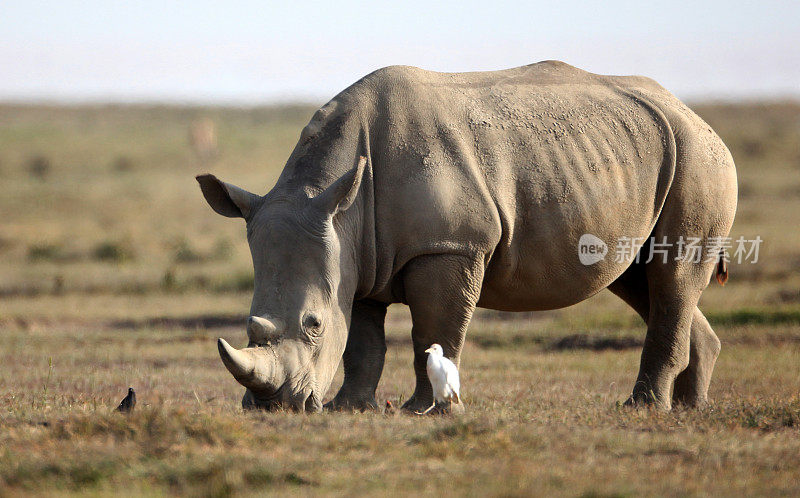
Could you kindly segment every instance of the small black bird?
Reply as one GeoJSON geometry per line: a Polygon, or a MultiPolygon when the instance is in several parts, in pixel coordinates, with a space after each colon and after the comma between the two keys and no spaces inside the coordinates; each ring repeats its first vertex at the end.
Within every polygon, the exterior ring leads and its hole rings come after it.
{"type": "Polygon", "coordinates": [[[128,413],[132,411],[136,404],[136,395],[134,389],[131,387],[129,387],[127,396],[122,400],[116,410],[123,413],[128,413]]]}

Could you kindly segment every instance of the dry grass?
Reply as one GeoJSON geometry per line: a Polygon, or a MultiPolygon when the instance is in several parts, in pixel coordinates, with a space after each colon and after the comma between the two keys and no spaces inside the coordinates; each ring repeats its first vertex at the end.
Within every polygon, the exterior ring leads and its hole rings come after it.
{"type": "MultiPolygon", "coordinates": [[[[0,106],[0,495],[55,494],[359,494],[581,495],[795,495],[800,493],[800,274],[796,214],[800,208],[800,106],[790,103],[696,106],[730,146],[739,167],[742,196],[734,233],[765,238],[759,265],[734,266],[727,286],[711,286],[700,304],[724,342],[707,409],[664,413],[620,408],[636,375],[643,328],[634,314],[608,292],[570,309],[517,317],[481,311],[470,329],[461,369],[468,413],[456,419],[375,414],[243,413],[238,407],[241,391],[219,362],[213,340],[220,335],[235,344],[244,342],[240,322],[249,305],[250,264],[241,224],[212,215],[191,178],[200,170],[188,145],[188,125],[206,116],[217,124],[220,154],[212,169],[225,179],[262,192],[273,182],[312,108],[226,109],[118,107],[64,108],[0,106]],[[130,417],[112,411],[130,384],[137,389],[139,405],[130,417]]],[[[389,319],[389,351],[378,398],[398,402],[411,394],[412,380],[408,310],[393,306],[389,319]]]]}
{"type": "MultiPolygon", "coordinates": [[[[554,351],[541,347],[482,347],[470,340],[464,355],[463,380],[469,411],[464,417],[444,418],[373,414],[300,415],[289,413],[242,413],[237,407],[241,390],[222,368],[212,344],[216,334],[235,340],[241,335],[237,329],[44,329],[7,331],[0,380],[3,397],[0,474],[8,491],[109,491],[123,487],[139,493],[168,492],[219,494],[260,491],[337,494],[407,492],[437,494],[441,489],[470,494],[741,494],[794,494],[800,491],[798,468],[800,413],[800,343],[727,344],[717,369],[712,390],[714,404],[706,410],[667,413],[620,408],[636,372],[639,349],[607,350],[578,349],[554,351]],[[112,411],[128,384],[138,388],[139,407],[130,418],[112,411]]],[[[408,397],[413,384],[410,349],[403,317],[394,318],[387,364],[378,397],[397,401],[408,397]]],[[[534,334],[540,333],[536,324],[520,324],[534,334]]],[[[501,336],[523,331],[498,331],[501,336]]]]}

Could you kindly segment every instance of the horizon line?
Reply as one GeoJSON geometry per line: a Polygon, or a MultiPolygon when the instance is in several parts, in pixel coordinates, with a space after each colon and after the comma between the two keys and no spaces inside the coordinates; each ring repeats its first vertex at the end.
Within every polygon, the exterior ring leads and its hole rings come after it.
{"type": "MultiPolygon", "coordinates": [[[[66,96],[0,96],[0,106],[85,107],[167,107],[251,108],[282,107],[319,107],[331,100],[334,96],[318,99],[312,96],[282,97],[260,99],[230,98],[115,97],[109,96],[88,97],[66,96]]],[[[787,92],[765,93],[752,92],[747,94],[729,94],[725,95],[699,94],[678,98],[682,101],[697,104],[759,104],[800,103],[800,92],[787,92]]]]}

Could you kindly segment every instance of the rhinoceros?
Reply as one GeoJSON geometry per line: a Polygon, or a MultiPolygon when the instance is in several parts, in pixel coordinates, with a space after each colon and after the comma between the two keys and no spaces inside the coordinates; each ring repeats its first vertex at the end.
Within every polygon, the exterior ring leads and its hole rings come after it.
{"type": "Polygon", "coordinates": [[[705,246],[729,235],[738,200],[734,161],[724,143],[701,118],[653,80],[641,76],[599,76],[557,61],[547,61],[495,72],[441,73],[403,66],[386,67],[361,78],[318,110],[304,129],[274,188],[260,196],[206,174],[197,178],[205,198],[217,214],[244,219],[254,267],[254,292],[247,326],[248,347],[236,349],[220,338],[217,345],[224,365],[246,389],[242,406],[318,411],[341,360],[344,368],[343,386],[325,408],[363,410],[377,407],[375,395],[386,353],[384,322],[388,305],[401,302],[410,306],[416,387],[403,408],[422,411],[434,402],[426,371],[425,349],[437,342],[458,366],[467,328],[476,307],[507,311],[551,310],[576,304],[607,288],[631,306],[648,325],[638,375],[628,402],[670,409],[673,404],[704,405],[720,342],[696,304],[712,277],[727,278],[727,266],[718,251],[709,257],[681,257],[684,245],[664,242],[692,239],[705,246]],[[582,263],[580,248],[583,236],[607,246],[582,263]],[[645,241],[616,255],[620,240],[645,241]],[[657,258],[635,257],[658,244],[657,258]]]}

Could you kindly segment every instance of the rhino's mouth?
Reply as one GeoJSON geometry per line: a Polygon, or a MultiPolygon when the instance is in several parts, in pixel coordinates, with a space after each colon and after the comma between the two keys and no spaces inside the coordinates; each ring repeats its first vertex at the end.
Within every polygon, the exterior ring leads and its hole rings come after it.
{"type": "Polygon", "coordinates": [[[323,405],[321,399],[316,395],[315,391],[311,391],[311,392],[307,399],[306,399],[304,408],[306,412],[316,413],[322,411],[323,405]]]}
{"type": "Polygon", "coordinates": [[[322,401],[315,390],[308,385],[296,390],[294,395],[290,390],[289,381],[285,381],[276,391],[261,392],[248,389],[242,402],[242,407],[246,410],[262,410],[271,411],[283,409],[287,409],[298,412],[308,412],[313,413],[322,411],[322,401]]]}
{"type": "Polygon", "coordinates": [[[276,390],[271,392],[261,392],[250,389],[247,390],[251,395],[251,404],[246,408],[253,408],[269,410],[275,409],[281,406],[283,399],[283,394],[285,390],[286,382],[276,390]]]}
{"type": "Polygon", "coordinates": [[[248,390],[242,405],[244,409],[259,409],[268,411],[272,411],[282,409],[288,409],[299,412],[318,412],[322,411],[322,404],[321,400],[314,390],[310,388],[305,388],[298,390],[296,395],[289,394],[288,380],[276,390],[268,394],[260,393],[248,390]]]}

